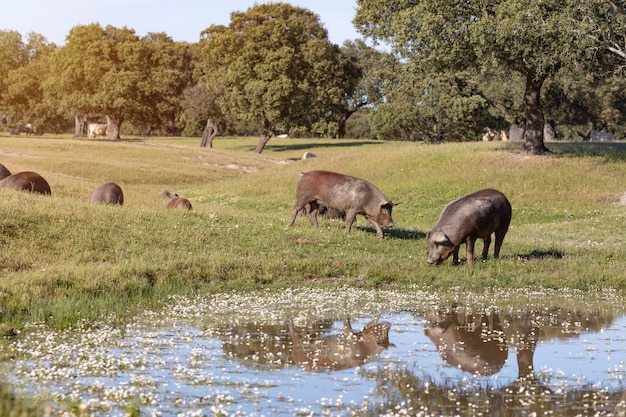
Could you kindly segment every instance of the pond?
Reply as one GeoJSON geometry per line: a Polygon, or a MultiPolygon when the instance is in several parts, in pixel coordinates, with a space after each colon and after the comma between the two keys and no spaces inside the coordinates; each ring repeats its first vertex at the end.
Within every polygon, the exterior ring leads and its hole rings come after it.
{"type": "Polygon", "coordinates": [[[18,392],[49,402],[49,416],[76,415],[121,416],[138,409],[142,416],[263,416],[540,415],[624,415],[626,411],[626,312],[622,293],[611,291],[594,292],[560,291],[490,291],[483,294],[448,291],[442,295],[415,289],[398,291],[364,290],[347,287],[330,291],[310,289],[205,295],[192,298],[174,297],[164,311],[146,311],[122,329],[103,323],[85,323],[64,331],[55,331],[34,323],[11,346],[17,353],[15,360],[2,364],[4,374],[18,392]]]}

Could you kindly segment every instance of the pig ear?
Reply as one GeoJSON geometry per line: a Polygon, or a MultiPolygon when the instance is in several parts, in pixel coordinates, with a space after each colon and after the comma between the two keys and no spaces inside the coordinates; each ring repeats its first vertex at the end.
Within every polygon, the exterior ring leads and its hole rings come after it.
{"type": "Polygon", "coordinates": [[[445,233],[440,231],[433,234],[431,239],[434,243],[442,245],[449,244],[450,240],[449,239],[445,234],[445,233]]]}

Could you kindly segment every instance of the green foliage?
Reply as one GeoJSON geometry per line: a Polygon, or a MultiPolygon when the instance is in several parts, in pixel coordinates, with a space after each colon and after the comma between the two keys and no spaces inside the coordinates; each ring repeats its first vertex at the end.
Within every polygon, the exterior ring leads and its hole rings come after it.
{"type": "Polygon", "coordinates": [[[386,84],[382,89],[386,98],[385,102],[379,105],[370,117],[372,129],[380,138],[388,140],[410,140],[423,139],[431,142],[476,140],[480,138],[484,126],[493,126],[488,110],[488,101],[480,92],[477,84],[465,74],[425,74],[418,66],[398,63],[389,69],[389,73],[385,74],[386,84]]]}
{"type": "Polygon", "coordinates": [[[191,56],[186,45],[174,42],[165,34],[150,34],[140,39],[132,29],[120,29],[110,26],[103,29],[99,24],[74,26],[67,38],[67,44],[50,56],[50,72],[43,85],[46,96],[61,108],[72,114],[85,115],[96,119],[106,116],[109,123],[108,138],[118,140],[120,124],[125,120],[148,126],[174,120],[179,106],[178,101],[185,86],[189,83],[191,74],[189,67],[191,56]]]}
{"type": "Polygon", "coordinates": [[[256,152],[261,152],[267,140],[275,134],[302,127],[310,128],[313,124],[322,120],[324,114],[338,104],[342,96],[341,71],[338,48],[329,42],[326,31],[319,21],[319,17],[307,9],[296,7],[286,3],[258,4],[244,12],[233,13],[229,27],[211,25],[204,33],[200,45],[202,59],[201,66],[203,74],[200,79],[210,91],[218,92],[220,108],[231,118],[254,122],[262,137],[256,152]]]}
{"type": "MultiPolygon", "coordinates": [[[[516,0],[462,2],[448,0],[435,2],[423,0],[410,2],[371,0],[359,0],[357,14],[353,21],[362,34],[388,42],[401,56],[417,65],[427,77],[426,83],[437,82],[439,73],[449,78],[460,71],[480,70],[491,75],[495,71],[515,71],[524,78],[525,88],[523,99],[526,122],[524,150],[535,155],[546,151],[543,141],[544,116],[539,98],[544,81],[557,73],[560,69],[576,65],[581,61],[591,62],[594,48],[598,45],[593,36],[603,36],[616,26],[622,26],[619,18],[610,23],[612,14],[602,14],[592,7],[582,7],[578,1],[568,2],[557,0],[520,2],[516,0]],[[595,27],[589,22],[598,22],[595,27]]],[[[450,105],[449,100],[435,100],[437,113],[445,112],[450,105]]],[[[424,83],[420,83],[418,88],[423,88],[424,83]]]]}
{"type": "Polygon", "coordinates": [[[33,32],[28,34],[27,41],[23,42],[20,34],[14,31],[0,31],[0,92],[0,114],[8,115],[8,122],[12,126],[20,122],[34,123],[36,126],[40,125],[62,124],[62,119],[58,111],[43,99],[42,83],[48,73],[47,68],[47,58],[57,47],[53,44],[49,44],[43,36],[33,32]]]}
{"type": "Polygon", "coordinates": [[[609,131],[615,134],[616,138],[624,137],[624,126],[626,122],[626,80],[622,78],[607,77],[596,74],[589,74],[578,68],[562,70],[557,78],[546,85],[544,103],[549,115],[561,126],[570,130],[569,137],[575,139],[589,140],[589,135],[591,130],[609,131]]]}

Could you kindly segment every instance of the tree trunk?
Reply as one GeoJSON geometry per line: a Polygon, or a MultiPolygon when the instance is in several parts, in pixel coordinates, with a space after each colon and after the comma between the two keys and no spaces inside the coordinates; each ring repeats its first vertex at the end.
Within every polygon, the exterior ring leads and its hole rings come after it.
{"type": "Polygon", "coordinates": [[[85,131],[85,118],[84,116],[79,114],[75,114],[74,116],[75,124],[75,130],[74,137],[81,138],[79,137],[84,137],[86,136],[85,131]]]}
{"type": "Polygon", "coordinates": [[[524,95],[524,101],[526,120],[524,134],[524,141],[523,152],[534,155],[540,155],[550,151],[544,144],[544,133],[543,135],[545,121],[540,102],[540,96],[543,80],[535,80],[532,75],[528,75],[526,81],[526,87],[524,95]]]}
{"type": "Polygon", "coordinates": [[[119,130],[122,122],[122,120],[118,120],[108,115],[106,115],[107,129],[107,139],[115,141],[120,140],[119,130]]]}
{"type": "Polygon", "coordinates": [[[352,111],[348,110],[345,110],[339,119],[338,136],[338,138],[344,138],[346,135],[346,123],[350,116],[351,118],[352,114],[354,114],[356,110],[352,111]]]}
{"type": "Polygon", "coordinates": [[[272,132],[268,130],[264,129],[261,134],[259,140],[259,141],[255,149],[255,152],[260,154],[263,151],[266,144],[270,139],[273,135],[273,132],[272,132]]]}
{"type": "Polygon", "coordinates": [[[201,144],[200,147],[205,147],[212,148],[212,143],[214,138],[217,134],[217,129],[211,118],[207,118],[206,126],[203,132],[201,144]]]}

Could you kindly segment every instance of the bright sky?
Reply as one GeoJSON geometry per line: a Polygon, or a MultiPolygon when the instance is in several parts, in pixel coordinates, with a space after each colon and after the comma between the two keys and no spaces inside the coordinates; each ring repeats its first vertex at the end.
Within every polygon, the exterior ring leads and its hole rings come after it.
{"type": "MultiPolygon", "coordinates": [[[[150,32],[165,32],[175,41],[197,42],[201,31],[214,24],[229,25],[231,11],[244,11],[256,4],[266,3],[266,1],[256,0],[5,0],[0,8],[0,30],[15,30],[22,34],[24,42],[28,33],[34,31],[44,36],[49,41],[61,46],[73,26],[99,22],[104,27],[110,25],[120,28],[125,26],[136,31],[136,35],[143,36],[150,32]]],[[[320,20],[327,30],[331,42],[340,45],[346,40],[353,40],[361,37],[356,31],[351,22],[354,17],[356,8],[356,0],[285,0],[293,5],[306,8],[320,16],[320,20]]]]}

